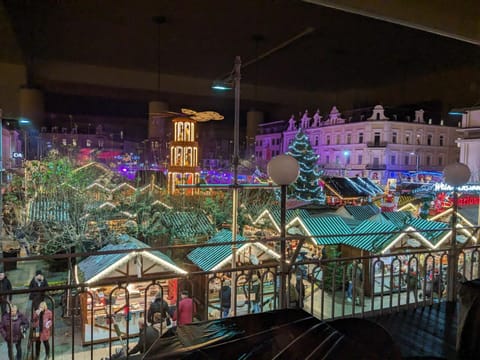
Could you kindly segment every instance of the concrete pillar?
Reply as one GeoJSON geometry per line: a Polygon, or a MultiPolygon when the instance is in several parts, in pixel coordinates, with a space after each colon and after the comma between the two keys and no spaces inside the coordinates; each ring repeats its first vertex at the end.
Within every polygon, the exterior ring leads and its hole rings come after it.
{"type": "Polygon", "coordinates": [[[31,122],[31,127],[38,128],[43,123],[45,111],[44,108],[44,101],[43,94],[39,89],[25,87],[20,89],[19,94],[19,103],[20,117],[27,119],[31,122]]]}
{"type": "Polygon", "coordinates": [[[148,105],[149,114],[148,125],[148,138],[157,138],[162,139],[166,136],[165,131],[166,128],[165,123],[165,117],[160,115],[164,112],[168,110],[168,103],[161,101],[151,101],[148,105]]]}
{"type": "Polygon", "coordinates": [[[255,154],[255,137],[257,134],[259,124],[263,123],[264,117],[264,113],[260,111],[253,109],[247,112],[247,117],[246,140],[246,157],[248,157],[255,154]]]}

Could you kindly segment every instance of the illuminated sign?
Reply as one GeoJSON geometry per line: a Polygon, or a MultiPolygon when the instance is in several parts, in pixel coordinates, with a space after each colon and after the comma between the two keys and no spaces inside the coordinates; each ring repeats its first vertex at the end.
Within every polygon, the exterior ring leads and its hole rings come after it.
{"type": "MultiPolygon", "coordinates": [[[[457,191],[462,191],[466,192],[473,191],[480,191],[480,184],[469,184],[458,187],[457,186],[457,191]]],[[[434,186],[434,191],[453,191],[454,189],[453,187],[447,184],[443,183],[436,183],[434,186]]]]}
{"type": "Polygon", "coordinates": [[[12,158],[15,159],[23,159],[24,157],[22,152],[12,152],[12,158]]]}

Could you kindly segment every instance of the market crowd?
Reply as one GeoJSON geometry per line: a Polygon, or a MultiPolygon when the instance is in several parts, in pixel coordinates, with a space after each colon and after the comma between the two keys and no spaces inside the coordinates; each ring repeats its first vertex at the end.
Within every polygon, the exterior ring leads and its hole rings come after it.
{"type": "Polygon", "coordinates": [[[13,301],[12,295],[5,295],[12,290],[12,285],[2,268],[0,270],[0,307],[1,311],[0,334],[7,344],[8,354],[8,360],[22,360],[22,340],[25,339],[28,343],[28,351],[33,355],[31,358],[36,360],[40,359],[41,349],[42,343],[45,351],[44,359],[50,359],[50,345],[49,341],[53,326],[53,314],[45,301],[45,291],[41,290],[48,287],[48,283],[41,270],[37,270],[29,285],[30,292],[29,297],[31,304],[27,304],[27,308],[23,313],[13,301]]]}

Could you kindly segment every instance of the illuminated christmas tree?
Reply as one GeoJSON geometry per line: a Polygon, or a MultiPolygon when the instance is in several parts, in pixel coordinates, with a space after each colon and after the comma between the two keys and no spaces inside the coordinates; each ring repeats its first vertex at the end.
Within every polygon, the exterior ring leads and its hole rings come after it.
{"type": "Polygon", "coordinates": [[[319,183],[321,173],[318,170],[317,162],[319,157],[314,151],[306,134],[300,129],[299,129],[293,142],[289,146],[287,154],[293,156],[298,161],[299,167],[299,175],[295,183],[290,186],[290,197],[305,201],[313,201],[321,203],[325,203],[325,195],[319,183]]]}

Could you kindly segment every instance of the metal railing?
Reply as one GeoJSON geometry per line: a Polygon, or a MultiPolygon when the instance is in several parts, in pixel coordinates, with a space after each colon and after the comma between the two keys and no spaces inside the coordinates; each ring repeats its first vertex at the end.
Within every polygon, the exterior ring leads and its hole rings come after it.
{"type": "MultiPolygon", "coordinates": [[[[128,348],[137,342],[138,330],[137,323],[140,318],[147,318],[151,297],[158,293],[166,299],[165,283],[172,279],[175,286],[168,291],[178,294],[187,288],[198,310],[192,314],[192,321],[201,321],[217,319],[227,316],[248,314],[279,309],[279,285],[280,267],[278,262],[272,261],[257,265],[244,265],[212,271],[190,271],[183,275],[168,273],[141,276],[129,276],[114,280],[104,279],[88,284],[71,280],[61,284],[41,289],[18,288],[2,294],[6,314],[10,312],[9,294],[13,295],[12,305],[25,301],[25,306],[18,309],[31,319],[33,309],[25,299],[28,294],[46,292],[45,300],[54,312],[51,341],[51,358],[65,356],[95,359],[114,356],[117,348],[128,348]],[[222,306],[222,288],[226,285],[236,288],[231,310],[222,306]],[[104,287],[111,287],[101,300],[98,291],[104,287]],[[138,289],[132,290],[134,286],[142,284],[138,289]],[[229,283],[233,278],[235,283],[229,283]]],[[[406,308],[428,306],[444,301],[448,286],[446,274],[449,257],[449,249],[423,250],[357,257],[328,259],[317,259],[304,256],[301,260],[291,261],[288,265],[286,298],[288,307],[301,307],[319,319],[326,320],[352,316],[365,317],[380,313],[398,311],[406,308]]],[[[457,258],[459,271],[457,280],[479,278],[479,246],[464,247],[457,258]]],[[[17,261],[27,268],[30,261],[64,259],[71,264],[78,258],[94,255],[111,255],[139,250],[117,250],[105,252],[56,255],[52,257],[34,256],[26,258],[3,258],[1,262],[17,261]]],[[[26,352],[33,352],[34,342],[30,336],[26,342],[26,352]]],[[[2,325],[5,330],[12,331],[12,319],[2,325]]],[[[164,251],[169,248],[152,248],[141,251],[164,251]]],[[[172,310],[177,307],[180,300],[178,296],[176,302],[170,304],[172,310]]]]}

